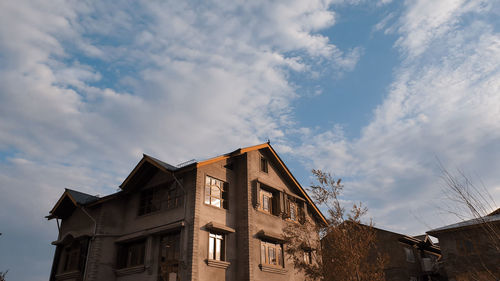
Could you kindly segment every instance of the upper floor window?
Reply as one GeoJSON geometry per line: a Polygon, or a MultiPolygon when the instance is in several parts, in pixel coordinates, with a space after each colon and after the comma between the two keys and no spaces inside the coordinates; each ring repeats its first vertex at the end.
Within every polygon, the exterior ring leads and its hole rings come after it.
{"type": "Polygon", "coordinates": [[[289,199],[288,204],[289,212],[289,216],[290,220],[294,221],[298,221],[298,206],[296,202],[292,200],[289,199]]]}
{"type": "Polygon", "coordinates": [[[210,232],[209,235],[209,253],[208,258],[212,260],[224,261],[225,259],[225,235],[220,233],[210,232]]]}
{"type": "Polygon", "coordinates": [[[119,245],[118,252],[117,268],[125,268],[137,266],[144,264],[145,248],[145,240],[139,240],[141,241],[136,241],[119,245]]]}
{"type": "Polygon", "coordinates": [[[176,181],[169,183],[163,184],[150,188],[146,189],[141,192],[139,206],[138,215],[142,215],[158,211],[176,208],[181,206],[183,202],[183,192],[178,183],[176,181]]]}
{"type": "Polygon", "coordinates": [[[268,160],[266,158],[262,157],[261,156],[260,163],[260,170],[263,172],[268,173],[268,160]]]}
{"type": "Polygon", "coordinates": [[[282,244],[276,243],[271,242],[261,241],[261,264],[266,265],[276,266],[279,267],[283,267],[283,257],[282,244]]]}
{"type": "Polygon", "coordinates": [[[309,264],[313,263],[312,262],[312,251],[308,249],[306,250],[304,250],[304,263],[309,264]]]}
{"type": "Polygon", "coordinates": [[[74,271],[81,271],[84,266],[86,259],[86,254],[88,242],[88,239],[73,239],[70,243],[65,245],[59,255],[60,261],[58,268],[58,272],[62,273],[74,271]]]}
{"type": "Polygon", "coordinates": [[[413,262],[411,263],[415,262],[415,258],[414,253],[412,249],[408,248],[405,247],[404,250],[405,251],[406,259],[409,262],[413,262]]]}
{"type": "Polygon", "coordinates": [[[466,238],[468,239],[457,239],[456,241],[457,249],[457,253],[460,255],[469,255],[475,253],[475,246],[472,240],[473,239],[466,238]]]}
{"type": "Polygon", "coordinates": [[[209,176],[206,176],[205,195],[205,204],[211,205],[219,208],[223,208],[228,209],[228,203],[227,198],[228,192],[227,183],[221,181],[217,179],[213,178],[209,176]]]}

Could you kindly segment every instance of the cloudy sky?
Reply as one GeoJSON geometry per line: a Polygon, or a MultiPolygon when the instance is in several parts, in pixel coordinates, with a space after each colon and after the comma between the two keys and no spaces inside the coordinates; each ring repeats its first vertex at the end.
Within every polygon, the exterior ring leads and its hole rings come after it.
{"type": "Polygon", "coordinates": [[[457,220],[438,207],[443,201],[437,159],[452,170],[458,167],[482,183],[500,203],[500,5],[498,0],[424,0],[406,1],[376,0],[196,1],[140,1],[0,0],[0,233],[0,271],[9,269],[8,280],[47,280],[54,250],[50,244],[57,236],[56,223],[43,219],[66,187],[101,195],[113,193],[145,152],[173,164],[224,153],[240,147],[261,143],[269,140],[305,187],[310,184],[310,168],[325,169],[344,179],[346,202],[360,200],[366,203],[378,227],[414,235],[457,220]]]}

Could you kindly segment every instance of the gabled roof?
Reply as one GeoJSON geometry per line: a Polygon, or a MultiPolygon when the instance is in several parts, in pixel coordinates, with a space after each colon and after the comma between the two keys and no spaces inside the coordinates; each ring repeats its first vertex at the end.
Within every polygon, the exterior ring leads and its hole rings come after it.
{"type": "Polygon", "coordinates": [[[49,213],[48,219],[57,218],[61,217],[66,215],[66,213],[72,212],[74,208],[88,204],[99,200],[99,197],[91,195],[81,192],[66,188],[64,193],[61,196],[55,205],[49,213]]]}
{"type": "Polygon", "coordinates": [[[431,235],[434,235],[442,232],[455,230],[458,229],[468,227],[473,227],[484,223],[499,222],[500,222],[500,212],[497,210],[490,214],[483,217],[477,218],[472,219],[457,223],[430,230],[430,231],[426,232],[431,235]]]}
{"type": "MultiPolygon", "coordinates": [[[[292,174],[288,168],[272,147],[269,142],[261,144],[238,149],[228,153],[199,162],[194,161],[187,165],[180,167],[176,167],[151,156],[143,154],[143,157],[119,187],[123,190],[127,189],[127,186],[141,179],[136,179],[149,175],[156,168],[162,171],[171,173],[189,170],[195,167],[200,167],[222,160],[256,150],[263,149],[268,149],[282,170],[289,179],[297,188],[315,212],[319,219],[325,224],[327,224],[326,218],[324,216],[292,174]]],[[[98,197],[72,190],[66,189],[65,193],[64,193],[51,211],[48,219],[56,217],[54,212],[58,209],[60,205],[68,200],[72,202],[74,206],[92,203],[96,204],[113,196],[113,194],[100,199],[98,197]]]]}
{"type": "Polygon", "coordinates": [[[327,224],[326,218],[324,216],[318,208],[305,191],[304,189],[296,179],[285,164],[281,159],[269,142],[267,142],[262,144],[238,149],[232,152],[200,162],[195,163],[197,167],[199,167],[219,161],[234,156],[246,153],[247,152],[262,149],[268,149],[274,157],[276,161],[291,181],[299,190],[316,213],[321,221],[325,224],[327,224]]]}
{"type": "Polygon", "coordinates": [[[127,185],[132,179],[135,175],[139,173],[139,171],[144,170],[145,165],[148,164],[153,166],[163,171],[168,172],[174,172],[179,170],[180,169],[176,167],[151,156],[144,154],[143,153],[143,157],[141,160],[135,167],[120,186],[121,189],[125,189],[127,185]]]}
{"type": "Polygon", "coordinates": [[[190,164],[180,167],[173,166],[160,160],[145,154],[141,160],[120,186],[124,190],[135,175],[139,173],[139,171],[143,170],[145,165],[151,165],[163,171],[173,173],[188,170],[196,167],[200,167],[214,163],[222,160],[249,152],[261,149],[268,149],[285,174],[301,193],[313,209],[320,220],[326,224],[327,222],[324,216],[292,174],[288,168],[278,155],[269,142],[243,148],[240,148],[228,153],[211,158],[201,161],[190,161],[190,164]]]}

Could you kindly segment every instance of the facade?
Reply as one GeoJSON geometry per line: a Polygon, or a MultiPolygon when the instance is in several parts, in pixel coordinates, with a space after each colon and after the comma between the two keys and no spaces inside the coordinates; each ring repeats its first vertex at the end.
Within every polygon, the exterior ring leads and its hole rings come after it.
{"type": "MultiPolygon", "coordinates": [[[[121,281],[138,280],[166,280],[170,281],[193,280],[225,281],[230,280],[304,280],[304,276],[295,269],[285,254],[282,230],[285,225],[310,220],[319,224],[327,223],[325,219],[268,142],[260,145],[240,149],[224,155],[204,161],[190,163],[181,167],[173,166],[152,157],[145,155],[121,185],[119,192],[102,198],[67,189],[50,212],[48,219],[57,219],[59,230],[58,239],[53,243],[56,247],[50,280],[117,280],[121,281]]],[[[319,237],[311,232],[311,239],[319,242],[319,237]]]]}
{"type": "Polygon", "coordinates": [[[450,281],[496,281],[500,280],[500,208],[494,212],[484,217],[470,220],[446,226],[429,231],[427,233],[439,239],[440,245],[443,255],[443,262],[446,273],[450,281]]]}
{"type": "Polygon", "coordinates": [[[434,244],[427,235],[415,236],[414,237],[377,228],[374,228],[377,239],[376,241],[377,249],[386,259],[387,263],[384,269],[387,281],[418,281],[445,280],[439,271],[438,262],[441,256],[440,248],[434,244]]]}

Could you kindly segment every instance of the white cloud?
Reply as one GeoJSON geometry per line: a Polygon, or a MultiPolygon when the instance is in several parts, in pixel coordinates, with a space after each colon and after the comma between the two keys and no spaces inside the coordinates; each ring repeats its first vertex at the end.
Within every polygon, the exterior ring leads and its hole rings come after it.
{"type": "MultiPolygon", "coordinates": [[[[159,1],[121,2],[119,6],[107,2],[57,1],[0,1],[0,168],[1,207],[10,211],[1,213],[0,222],[12,228],[3,230],[5,239],[15,233],[32,233],[34,228],[44,237],[55,237],[55,226],[42,220],[65,187],[96,193],[111,193],[139,159],[142,152],[154,155],[174,164],[192,157],[205,157],[244,145],[257,143],[269,138],[284,143],[284,130],[293,124],[289,104],[298,96],[289,80],[290,72],[316,73],[325,61],[339,72],[353,69],[360,56],[360,49],[341,50],[317,31],[335,24],[335,13],[330,9],[331,1],[253,1],[247,2],[227,1],[197,2],[159,1]]],[[[12,265],[9,275],[17,279],[46,280],[49,267],[37,273],[20,271],[19,267],[12,265]]],[[[21,264],[27,253],[20,253],[9,264],[21,264]]],[[[0,263],[8,265],[4,257],[0,257],[0,263]]],[[[50,254],[40,258],[51,259],[50,254]]]]}
{"type": "Polygon", "coordinates": [[[400,51],[409,53],[402,66],[396,69],[396,75],[385,100],[374,112],[373,120],[362,130],[359,139],[350,140],[344,137],[339,128],[324,132],[313,131],[303,134],[309,143],[294,151],[313,167],[325,168],[347,179],[347,198],[369,202],[372,214],[379,226],[386,227],[403,232],[417,233],[454,221],[436,207],[443,203],[442,186],[437,157],[451,170],[457,167],[478,175],[474,180],[482,180],[499,203],[500,195],[495,189],[499,184],[498,174],[500,154],[500,93],[500,35],[490,23],[482,21],[491,12],[477,2],[453,2],[446,5],[435,1],[408,2],[408,11],[402,16],[398,44],[405,47],[400,51]],[[469,19],[466,26],[458,26],[458,22],[464,21],[464,13],[480,6],[484,8],[473,12],[486,16],[469,19]],[[405,21],[417,17],[416,21],[405,21]]]}

